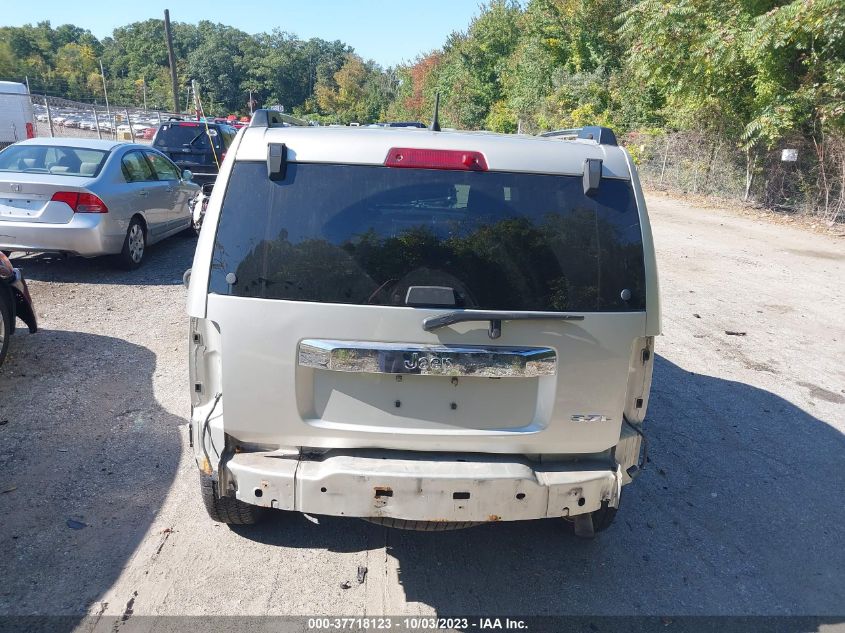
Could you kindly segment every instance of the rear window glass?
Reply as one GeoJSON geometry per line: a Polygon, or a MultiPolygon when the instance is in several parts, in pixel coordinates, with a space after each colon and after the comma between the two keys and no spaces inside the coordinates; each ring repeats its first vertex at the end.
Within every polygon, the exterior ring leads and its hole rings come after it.
{"type": "Polygon", "coordinates": [[[174,124],[162,124],[155,138],[154,146],[165,148],[179,148],[188,147],[196,149],[210,149],[209,138],[213,140],[215,149],[221,146],[221,134],[215,126],[209,126],[208,131],[204,124],[196,124],[176,123],[174,124]]]}
{"type": "Polygon", "coordinates": [[[604,178],[596,195],[585,197],[581,177],[529,174],[398,169],[376,166],[289,163],[284,181],[270,181],[264,162],[235,162],[219,220],[210,280],[210,292],[244,297],[352,304],[404,306],[411,286],[435,286],[453,289],[454,307],[506,310],[581,311],[625,311],[645,309],[645,289],[641,229],[631,182],[604,178]],[[235,283],[227,283],[228,273],[235,273],[235,283]]]}
{"type": "Polygon", "coordinates": [[[12,145],[0,152],[0,171],[9,172],[50,174],[63,176],[92,177],[98,175],[108,155],[108,151],[61,146],[37,145],[12,145]]]}

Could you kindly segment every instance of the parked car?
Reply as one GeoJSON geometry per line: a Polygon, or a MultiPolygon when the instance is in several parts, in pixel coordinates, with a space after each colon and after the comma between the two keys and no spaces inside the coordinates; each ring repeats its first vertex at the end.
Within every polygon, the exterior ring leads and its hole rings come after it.
{"type": "Polygon", "coordinates": [[[181,168],[191,170],[197,183],[202,184],[215,181],[219,168],[235,137],[236,130],[227,124],[202,121],[191,121],[171,120],[161,124],[154,135],[152,145],[170,158],[181,168]]]}
{"type": "Polygon", "coordinates": [[[213,183],[206,183],[201,186],[201,190],[189,201],[189,206],[191,210],[193,227],[196,233],[200,233],[202,225],[213,188],[213,183]]]}
{"type": "Polygon", "coordinates": [[[607,128],[584,128],[578,140],[407,129],[283,127],[278,116],[261,110],[237,138],[211,196],[188,281],[191,434],[205,507],[213,519],[231,524],[256,522],[266,508],[361,518],[400,528],[447,529],[489,522],[563,517],[584,537],[610,526],[623,489],[642,468],[641,442],[654,362],[654,338],[660,331],[658,280],[648,215],[634,164],[607,128]]]}
{"type": "Polygon", "coordinates": [[[29,290],[20,270],[13,267],[5,252],[0,252],[0,366],[4,361],[8,351],[11,335],[15,333],[16,327],[16,318],[20,318],[28,327],[31,333],[35,333],[37,329],[37,319],[29,290]]]}
{"type": "Polygon", "coordinates": [[[135,268],[142,263],[147,246],[191,227],[191,214],[187,202],[200,188],[191,181],[191,171],[180,169],[164,155],[146,145],[101,140],[42,138],[20,142],[0,152],[0,250],[67,253],[89,257],[113,254],[127,268],[135,268]]]}
{"type": "Polygon", "coordinates": [[[26,85],[16,82],[0,81],[0,149],[13,143],[35,136],[35,121],[30,97],[26,85]]]}

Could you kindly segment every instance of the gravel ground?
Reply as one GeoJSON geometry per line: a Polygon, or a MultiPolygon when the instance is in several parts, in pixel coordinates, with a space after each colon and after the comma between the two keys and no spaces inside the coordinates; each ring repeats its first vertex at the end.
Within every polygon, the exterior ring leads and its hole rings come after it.
{"type": "Polygon", "coordinates": [[[282,514],[253,529],[231,529],[208,520],[200,501],[197,474],[187,448],[187,330],[181,274],[191,263],[194,239],[178,237],[150,249],[147,265],[133,273],[117,272],[104,260],[20,258],[40,314],[41,333],[15,335],[0,381],[0,614],[233,614],[662,614],[845,615],[845,549],[843,543],[845,472],[845,315],[840,284],[845,277],[845,241],[726,212],[700,209],[662,196],[649,198],[660,262],[665,335],[658,340],[653,393],[647,424],[651,461],[645,474],[626,490],[616,524],[592,542],[577,541],[553,521],[490,525],[454,533],[410,533],[388,530],[359,520],[282,514]],[[364,584],[355,581],[359,564],[369,568],[364,584]]]}

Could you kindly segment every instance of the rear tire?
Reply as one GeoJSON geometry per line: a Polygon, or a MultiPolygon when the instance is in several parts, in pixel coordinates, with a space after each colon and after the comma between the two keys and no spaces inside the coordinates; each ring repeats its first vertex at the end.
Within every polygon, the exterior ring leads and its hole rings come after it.
{"type": "Polygon", "coordinates": [[[430,521],[417,521],[405,520],[388,517],[368,517],[363,520],[376,524],[396,529],[419,531],[452,531],[481,525],[484,522],[474,522],[470,521],[456,522],[430,521]]]}
{"type": "Polygon", "coordinates": [[[201,492],[206,511],[212,520],[232,525],[251,525],[257,523],[265,513],[264,508],[245,503],[232,497],[219,497],[217,493],[217,482],[208,476],[200,475],[201,492]]]}
{"type": "Polygon", "coordinates": [[[10,303],[11,295],[8,291],[5,286],[0,286],[0,365],[1,367],[7,354],[12,327],[11,316],[12,312],[10,303]]]}
{"type": "Polygon", "coordinates": [[[146,232],[142,223],[137,217],[133,217],[130,222],[120,255],[118,257],[121,266],[128,270],[133,270],[138,268],[143,262],[146,249],[146,232]]]}

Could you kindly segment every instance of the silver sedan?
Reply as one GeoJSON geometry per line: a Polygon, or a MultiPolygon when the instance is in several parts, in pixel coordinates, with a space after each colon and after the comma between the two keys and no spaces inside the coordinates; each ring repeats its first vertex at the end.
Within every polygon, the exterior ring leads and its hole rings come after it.
{"type": "Polygon", "coordinates": [[[101,140],[39,138],[15,143],[0,152],[0,251],[57,252],[85,256],[116,255],[124,267],[134,269],[142,263],[147,246],[191,227],[192,220],[188,202],[199,189],[190,172],[181,170],[163,154],[145,145],[101,140]]]}

